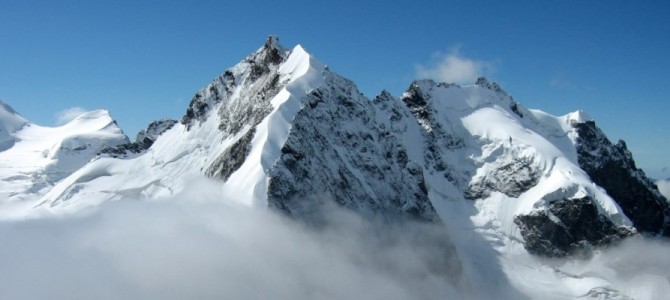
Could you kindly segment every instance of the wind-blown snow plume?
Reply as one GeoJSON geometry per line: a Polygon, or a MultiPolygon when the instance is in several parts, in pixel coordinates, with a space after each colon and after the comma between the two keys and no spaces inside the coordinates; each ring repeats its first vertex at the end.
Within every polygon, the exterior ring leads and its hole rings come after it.
{"type": "Polygon", "coordinates": [[[72,107],[63,110],[55,114],[56,121],[56,125],[62,125],[67,123],[73,120],[77,117],[87,112],[87,110],[83,108],[79,107],[72,107]]]}

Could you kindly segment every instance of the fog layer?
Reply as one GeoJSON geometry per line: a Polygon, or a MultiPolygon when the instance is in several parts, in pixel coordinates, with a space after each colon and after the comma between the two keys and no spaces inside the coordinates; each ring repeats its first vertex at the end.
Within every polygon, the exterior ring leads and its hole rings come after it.
{"type": "Polygon", "coordinates": [[[6,223],[0,223],[0,238],[3,242],[0,252],[0,299],[325,299],[440,299],[451,298],[465,289],[460,278],[460,268],[442,226],[422,224],[406,221],[398,223],[365,220],[358,216],[333,207],[321,210],[318,225],[299,223],[267,210],[247,208],[225,199],[216,183],[197,181],[188,190],[174,198],[151,202],[128,199],[107,204],[94,211],[81,215],[6,223]]]}

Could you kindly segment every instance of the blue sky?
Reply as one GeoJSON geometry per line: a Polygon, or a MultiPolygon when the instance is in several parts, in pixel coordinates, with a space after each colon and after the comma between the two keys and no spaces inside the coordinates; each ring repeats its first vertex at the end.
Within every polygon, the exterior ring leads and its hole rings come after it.
{"type": "Polygon", "coordinates": [[[498,82],[523,105],[559,115],[579,109],[587,111],[613,140],[621,138],[627,141],[640,167],[653,177],[670,177],[670,172],[662,169],[670,166],[670,126],[667,116],[670,111],[670,1],[366,1],[238,1],[62,1],[0,0],[0,97],[31,121],[43,125],[57,124],[59,113],[76,106],[85,109],[107,108],[130,137],[152,120],[163,117],[180,118],[193,94],[212,79],[262,45],[267,35],[276,33],[284,46],[291,47],[299,43],[338,73],[355,81],[366,95],[373,97],[385,88],[398,96],[417,77],[427,76],[465,82],[480,74],[498,82]]]}

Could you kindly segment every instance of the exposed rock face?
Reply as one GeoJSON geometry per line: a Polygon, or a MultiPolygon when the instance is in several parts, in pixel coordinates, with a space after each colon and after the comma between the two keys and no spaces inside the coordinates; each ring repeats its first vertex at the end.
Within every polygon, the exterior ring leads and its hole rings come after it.
{"type": "Polygon", "coordinates": [[[459,186],[466,186],[471,174],[466,170],[454,170],[454,164],[452,152],[465,147],[465,143],[463,138],[454,132],[453,127],[456,124],[449,124],[438,118],[432,93],[435,90],[454,88],[456,89],[461,87],[453,84],[443,83],[437,83],[431,80],[418,80],[413,82],[401,98],[402,103],[408,108],[412,116],[420,126],[424,142],[424,148],[423,167],[429,172],[434,172],[442,175],[445,179],[450,181],[459,186]]]}
{"type": "Polygon", "coordinates": [[[206,170],[205,174],[209,176],[227,180],[231,174],[241,167],[250,151],[250,145],[255,133],[255,128],[273,109],[271,101],[287,83],[279,81],[281,76],[279,70],[280,66],[287,58],[290,52],[279,45],[276,37],[270,36],[262,48],[234,68],[228,70],[209,85],[195,95],[187,112],[181,121],[190,130],[195,123],[204,121],[208,108],[218,106],[218,114],[220,121],[218,127],[226,137],[238,137],[233,144],[222,152],[206,170]]]}
{"type": "Polygon", "coordinates": [[[364,213],[380,213],[387,216],[406,216],[427,221],[437,221],[438,217],[429,200],[421,166],[407,158],[406,150],[400,141],[403,128],[397,128],[410,116],[406,110],[399,106],[400,102],[387,93],[380,95],[372,103],[361,94],[350,81],[330,73],[326,73],[324,87],[312,91],[304,101],[305,105],[295,117],[289,138],[281,150],[281,157],[272,170],[268,191],[268,204],[292,215],[304,214],[316,197],[329,197],[342,206],[364,213]],[[395,111],[394,118],[377,120],[373,104],[395,111]]]}
{"type": "Polygon", "coordinates": [[[227,70],[206,87],[194,95],[184,116],[181,121],[189,129],[197,123],[205,120],[210,109],[221,104],[218,111],[221,121],[218,128],[229,134],[236,134],[246,126],[255,127],[271,111],[272,107],[270,101],[285,84],[280,83],[278,69],[281,63],[285,61],[289,52],[279,45],[276,37],[270,36],[260,50],[248,57],[241,63],[234,68],[227,70]],[[240,101],[230,101],[233,99],[240,99],[240,101]]]}
{"type": "Polygon", "coordinates": [[[518,197],[529,189],[535,186],[539,180],[541,174],[531,158],[522,156],[514,151],[504,150],[504,153],[497,158],[493,163],[495,165],[490,173],[485,176],[473,179],[465,193],[465,197],[472,200],[486,198],[493,192],[497,191],[514,198],[518,197]]]}
{"type": "Polygon", "coordinates": [[[593,246],[600,246],[608,244],[635,233],[628,228],[621,226],[617,227],[613,223],[600,213],[590,197],[584,197],[551,201],[547,210],[535,211],[528,215],[517,216],[514,221],[519,227],[525,242],[525,247],[529,252],[543,256],[560,257],[590,249],[593,246]]]}
{"type": "Polygon", "coordinates": [[[224,151],[210,166],[206,171],[206,175],[210,177],[219,178],[225,181],[229,178],[232,173],[238,169],[242,165],[250,150],[250,143],[256,130],[251,129],[243,137],[239,139],[224,151]]]}
{"type": "Polygon", "coordinates": [[[151,147],[155,141],[162,133],[171,128],[178,122],[176,120],[168,119],[162,119],[151,123],[150,123],[147,129],[142,130],[138,133],[135,142],[130,142],[113,147],[105,148],[100,151],[100,154],[118,158],[128,158],[142,153],[151,147]]]}
{"type": "Polygon", "coordinates": [[[177,122],[176,120],[168,119],[163,119],[150,123],[147,129],[141,131],[137,134],[135,142],[140,145],[144,149],[148,149],[162,133],[173,127],[177,122]]]}
{"type": "Polygon", "coordinates": [[[582,123],[577,123],[573,125],[577,131],[578,135],[576,148],[580,167],[588,174],[595,183],[604,188],[607,192],[621,207],[639,231],[670,236],[670,223],[669,218],[670,212],[667,199],[661,195],[654,183],[648,179],[642,170],[637,168],[630,152],[622,140],[613,145],[592,120],[582,123]]]}

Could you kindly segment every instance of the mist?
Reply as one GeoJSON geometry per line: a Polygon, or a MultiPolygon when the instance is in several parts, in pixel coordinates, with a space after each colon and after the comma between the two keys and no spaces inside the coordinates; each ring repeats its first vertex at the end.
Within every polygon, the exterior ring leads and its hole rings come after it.
{"type": "Polygon", "coordinates": [[[619,293],[638,299],[661,299],[670,292],[670,245],[666,240],[638,237],[628,239],[616,246],[599,250],[588,260],[569,259],[547,260],[521,253],[511,254],[496,251],[473,231],[459,231],[441,224],[429,224],[408,220],[386,220],[355,214],[330,203],[327,197],[315,197],[314,202],[324,203],[300,222],[268,209],[249,208],[223,196],[218,182],[194,180],[185,191],[174,197],[157,200],[124,199],[76,214],[21,221],[0,222],[0,299],[367,299],[487,299],[491,298],[526,299],[572,299],[597,287],[596,292],[619,293]]]}
{"type": "Polygon", "coordinates": [[[90,211],[71,216],[0,223],[0,237],[3,241],[0,253],[0,299],[370,299],[460,299],[467,291],[456,256],[442,226],[406,221],[395,223],[369,219],[332,206],[321,209],[318,225],[294,221],[266,209],[252,209],[225,199],[216,183],[201,180],[193,182],[187,190],[173,198],[154,201],[128,199],[112,202],[90,211]]]}
{"type": "Polygon", "coordinates": [[[605,281],[613,288],[625,295],[634,299],[666,299],[670,292],[670,259],[668,255],[670,248],[670,242],[665,238],[653,238],[638,236],[624,240],[621,244],[599,251],[588,261],[571,260],[566,262],[559,268],[563,271],[568,272],[578,277],[590,277],[599,278],[605,281]]]}

